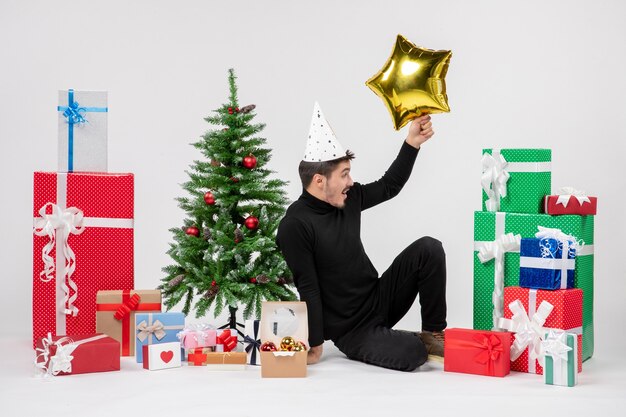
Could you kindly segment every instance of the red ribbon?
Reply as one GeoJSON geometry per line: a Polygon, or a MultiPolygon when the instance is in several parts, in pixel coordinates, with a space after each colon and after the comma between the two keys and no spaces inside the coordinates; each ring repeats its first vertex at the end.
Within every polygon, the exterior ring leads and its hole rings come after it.
{"type": "Polygon", "coordinates": [[[141,300],[140,296],[136,293],[131,296],[130,299],[126,300],[125,301],[124,296],[128,294],[124,293],[123,298],[123,302],[114,314],[114,318],[119,321],[120,321],[125,317],[131,313],[129,312],[136,310],[141,300]]]}
{"type": "Polygon", "coordinates": [[[237,335],[231,335],[230,330],[223,330],[217,337],[217,344],[222,344],[224,352],[229,352],[233,350],[237,345],[237,335]]]}
{"type": "Polygon", "coordinates": [[[188,362],[194,363],[192,364],[196,366],[200,366],[205,363],[207,358],[207,354],[203,352],[205,348],[192,348],[188,354],[188,362]]]}
{"type": "Polygon", "coordinates": [[[124,290],[122,293],[122,304],[98,304],[96,310],[99,311],[115,311],[114,318],[122,322],[122,356],[130,356],[130,316],[132,311],[161,311],[161,303],[140,303],[140,296],[135,292],[131,297],[130,290],[124,290]]]}
{"type": "Polygon", "coordinates": [[[494,363],[499,359],[501,354],[504,350],[501,340],[496,336],[492,334],[480,333],[473,336],[473,341],[454,340],[446,340],[446,347],[454,349],[475,348],[480,350],[473,358],[474,362],[487,366],[487,374],[493,376],[495,372],[494,367],[494,363]]]}

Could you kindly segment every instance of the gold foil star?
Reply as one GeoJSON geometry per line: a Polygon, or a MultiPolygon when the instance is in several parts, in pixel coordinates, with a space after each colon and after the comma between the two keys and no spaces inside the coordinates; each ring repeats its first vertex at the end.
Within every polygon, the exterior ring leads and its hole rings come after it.
{"type": "Polygon", "coordinates": [[[416,46],[401,35],[398,35],[395,46],[391,55],[381,70],[367,81],[366,85],[383,100],[393,120],[394,127],[397,131],[411,120],[423,114],[450,112],[446,91],[445,78],[452,53],[451,51],[442,50],[436,51],[416,46]]]}

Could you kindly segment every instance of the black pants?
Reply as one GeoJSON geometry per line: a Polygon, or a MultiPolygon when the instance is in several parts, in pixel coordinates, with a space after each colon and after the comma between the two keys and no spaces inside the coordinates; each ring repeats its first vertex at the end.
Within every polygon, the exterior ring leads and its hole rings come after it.
{"type": "Polygon", "coordinates": [[[421,339],[414,333],[397,331],[391,329],[410,309],[418,294],[421,307],[422,329],[429,331],[440,331],[446,328],[446,300],[445,296],[446,276],[445,254],[441,242],[431,237],[423,237],[410,245],[398,256],[380,278],[375,303],[375,311],[355,328],[334,342],[339,349],[351,359],[391,369],[405,371],[413,371],[427,360],[427,353],[421,339]]]}

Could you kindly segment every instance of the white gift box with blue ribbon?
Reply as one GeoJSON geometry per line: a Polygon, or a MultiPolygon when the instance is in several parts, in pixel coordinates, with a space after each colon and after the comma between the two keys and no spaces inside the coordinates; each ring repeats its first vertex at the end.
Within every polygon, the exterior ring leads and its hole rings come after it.
{"type": "Polygon", "coordinates": [[[574,288],[575,280],[575,263],[576,253],[579,246],[574,237],[561,234],[558,229],[541,228],[536,238],[522,238],[520,246],[520,273],[519,286],[524,288],[553,290],[574,288]]]}
{"type": "Polygon", "coordinates": [[[59,91],[59,96],[57,109],[58,117],[58,172],[107,172],[107,149],[108,135],[107,131],[108,123],[107,117],[108,113],[107,91],[75,91],[71,89],[59,91]]]}

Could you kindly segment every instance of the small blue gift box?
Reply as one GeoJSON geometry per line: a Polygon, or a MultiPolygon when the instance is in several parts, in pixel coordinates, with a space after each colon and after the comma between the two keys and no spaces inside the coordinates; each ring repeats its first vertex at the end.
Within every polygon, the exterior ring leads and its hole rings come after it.
{"type": "Polygon", "coordinates": [[[185,321],[185,315],[182,313],[172,313],[138,313],[135,315],[136,359],[138,363],[143,363],[143,346],[146,345],[158,344],[170,342],[178,342],[177,333],[184,329],[185,321]]]}
{"type": "Polygon", "coordinates": [[[572,246],[574,242],[565,242],[551,238],[522,238],[520,248],[520,275],[519,286],[524,288],[553,290],[574,288],[575,264],[576,251],[572,246]]]}

